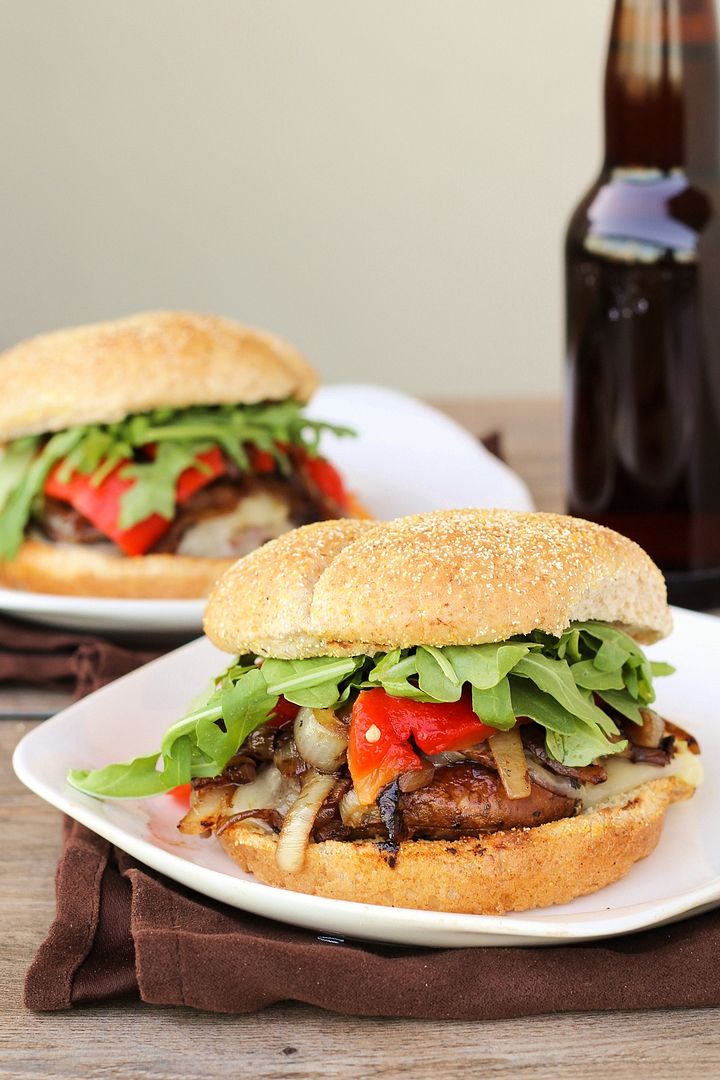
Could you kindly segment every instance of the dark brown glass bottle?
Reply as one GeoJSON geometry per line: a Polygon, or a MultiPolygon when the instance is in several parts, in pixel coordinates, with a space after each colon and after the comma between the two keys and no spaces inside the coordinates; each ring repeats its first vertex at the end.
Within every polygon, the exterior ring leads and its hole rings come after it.
{"type": "Polygon", "coordinates": [[[665,570],[672,602],[695,607],[720,606],[720,127],[717,29],[713,0],[615,0],[605,85],[605,158],[601,174],[572,216],[566,239],[569,470],[568,511],[608,525],[636,539],[665,570]]]}

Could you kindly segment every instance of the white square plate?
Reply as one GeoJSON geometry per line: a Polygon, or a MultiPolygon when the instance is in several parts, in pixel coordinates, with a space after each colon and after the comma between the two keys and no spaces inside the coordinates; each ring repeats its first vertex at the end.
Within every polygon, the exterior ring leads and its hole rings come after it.
{"type": "Polygon", "coordinates": [[[708,778],[692,800],[670,807],[659,847],[622,881],[563,906],[498,917],[463,915],[383,907],[322,898],[263,885],[239,870],[215,841],[181,836],[175,828],[181,811],[173,797],[102,802],[77,792],[64,781],[69,767],[92,768],[153,752],[167,726],[185,711],[188,703],[228,661],[205,639],[197,640],[100,690],[32,730],[17,747],[13,762],[18,777],[35,793],[151,867],[205,895],[255,913],[322,932],[410,945],[435,947],[564,943],[618,935],[680,918],[720,905],[720,833],[714,826],[720,818],[720,790],[715,783],[714,762],[720,760],[720,727],[715,719],[720,694],[720,619],[676,609],[673,636],[649,650],[652,657],[666,659],[677,667],[676,675],[658,680],[658,709],[699,737],[708,778]]]}
{"type": "MultiPolygon", "coordinates": [[[[532,500],[522,480],[482,446],[478,439],[444,414],[410,396],[378,386],[357,384],[321,387],[306,410],[311,417],[354,428],[358,438],[339,438],[327,432],[323,439],[323,451],[340,469],[349,487],[377,519],[387,519],[425,511],[470,506],[532,509],[532,500]]],[[[26,619],[62,627],[115,633],[187,636],[201,632],[204,600],[109,599],[51,595],[0,588],[0,610],[26,619]]]]}

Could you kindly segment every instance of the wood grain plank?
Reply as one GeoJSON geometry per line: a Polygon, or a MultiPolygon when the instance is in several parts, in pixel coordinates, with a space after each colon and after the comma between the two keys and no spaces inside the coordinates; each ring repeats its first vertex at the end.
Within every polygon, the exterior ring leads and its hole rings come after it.
{"type": "Polygon", "coordinates": [[[24,686],[11,686],[2,688],[0,692],[0,720],[8,718],[12,719],[25,718],[44,719],[56,713],[71,703],[73,695],[69,692],[48,690],[40,688],[31,688],[24,686]]]}

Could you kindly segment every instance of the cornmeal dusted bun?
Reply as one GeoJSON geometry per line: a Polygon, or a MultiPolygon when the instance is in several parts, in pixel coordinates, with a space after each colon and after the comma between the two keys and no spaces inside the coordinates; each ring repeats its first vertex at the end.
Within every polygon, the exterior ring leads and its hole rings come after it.
{"type": "Polygon", "coordinates": [[[10,561],[0,561],[0,585],[36,592],[78,596],[143,599],[193,599],[205,597],[218,579],[233,563],[232,559],[181,556],[173,554],[154,554],[130,557],[90,550],[88,545],[66,545],[31,539],[25,541],[14,559],[10,561]]]}
{"type": "Polygon", "coordinates": [[[352,655],[420,645],[461,645],[497,641],[538,629],[559,636],[572,621],[599,620],[620,625],[640,642],[653,642],[670,632],[671,621],[664,580],[658,568],[637,544],[611,530],[583,520],[554,514],[468,509],[428,513],[384,523],[333,521],[309,525],[271,542],[237,562],[216,585],[207,605],[204,630],[213,642],[225,651],[291,659],[325,655],[352,655]]]}
{"type": "Polygon", "coordinates": [[[24,435],[55,431],[86,423],[103,424],[118,421],[128,415],[158,408],[183,408],[195,405],[244,404],[291,398],[306,402],[318,383],[314,371],[298,352],[276,336],[217,316],[177,312],[151,312],[112,321],[56,331],[22,342],[0,356],[0,442],[24,435]]]}
{"type": "Polygon", "coordinates": [[[676,775],[646,782],[629,793],[579,815],[524,829],[514,829],[449,840],[414,840],[401,843],[393,866],[375,841],[325,841],[308,845],[303,868],[294,874],[285,873],[275,864],[276,836],[253,830],[242,824],[228,824],[217,836],[226,851],[242,868],[267,884],[332,898],[384,905],[477,914],[499,914],[564,903],[595,891],[625,876],[635,862],[649,855],[657,845],[668,805],[691,796],[695,786],[676,775]]]}

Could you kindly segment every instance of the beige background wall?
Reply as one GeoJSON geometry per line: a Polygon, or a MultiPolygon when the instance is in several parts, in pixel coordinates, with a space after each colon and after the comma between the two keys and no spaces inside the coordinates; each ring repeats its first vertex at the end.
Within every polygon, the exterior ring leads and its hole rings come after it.
{"type": "Polygon", "coordinates": [[[599,164],[601,68],[610,11],[610,0],[122,0],[3,0],[0,42],[0,253],[0,345],[45,328],[163,305],[215,310],[274,328],[300,345],[330,379],[372,379],[424,393],[543,393],[560,388],[562,371],[561,234],[571,206],[590,181],[599,164]]]}

